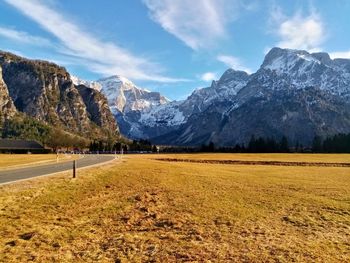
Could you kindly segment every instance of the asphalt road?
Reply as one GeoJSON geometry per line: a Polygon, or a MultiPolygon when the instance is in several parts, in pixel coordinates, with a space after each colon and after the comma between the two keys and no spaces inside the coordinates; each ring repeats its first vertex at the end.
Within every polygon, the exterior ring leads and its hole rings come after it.
{"type": "MultiPolygon", "coordinates": [[[[73,165],[73,161],[68,161],[66,162],[44,165],[28,167],[10,170],[0,170],[0,184],[4,184],[13,182],[51,174],[61,172],[72,170],[73,165]]],[[[112,156],[102,155],[86,155],[86,156],[76,161],[77,167],[78,169],[81,168],[103,163],[112,160],[116,157],[112,156]]]]}

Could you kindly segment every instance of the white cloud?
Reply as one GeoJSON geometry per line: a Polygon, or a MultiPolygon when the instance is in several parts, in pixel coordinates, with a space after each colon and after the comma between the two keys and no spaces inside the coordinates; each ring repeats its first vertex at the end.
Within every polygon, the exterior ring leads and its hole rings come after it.
{"type": "Polygon", "coordinates": [[[278,27],[273,31],[281,39],[276,45],[282,48],[301,49],[312,51],[317,51],[321,50],[320,45],[324,42],[326,35],[324,24],[320,16],[314,11],[307,16],[303,16],[300,12],[296,12],[292,17],[288,17],[284,15],[279,7],[273,9],[271,13],[271,21],[273,21],[275,27],[278,27]]]}
{"type": "Polygon", "coordinates": [[[218,55],[217,58],[217,60],[223,63],[229,67],[230,67],[236,70],[241,70],[246,72],[250,74],[252,73],[252,70],[242,65],[242,63],[239,58],[233,56],[225,55],[218,55]]]}
{"type": "Polygon", "coordinates": [[[201,80],[207,82],[209,82],[217,79],[217,77],[216,73],[212,72],[207,72],[203,74],[200,77],[201,80]]]}
{"type": "Polygon", "coordinates": [[[343,58],[350,59],[350,50],[348,51],[336,52],[332,52],[331,51],[330,56],[332,59],[339,58],[343,58]]]}
{"type": "Polygon", "coordinates": [[[175,36],[182,41],[188,46],[195,50],[213,45],[217,41],[227,36],[227,27],[229,23],[237,17],[238,13],[241,9],[248,9],[248,7],[242,5],[240,0],[157,0],[142,0],[149,10],[151,18],[157,23],[158,23],[167,31],[175,36]]]}
{"type": "Polygon", "coordinates": [[[14,41],[33,45],[44,46],[51,46],[52,44],[49,40],[41,37],[31,35],[26,32],[14,30],[14,29],[3,27],[0,26],[0,36],[10,39],[14,41]]]}
{"type": "Polygon", "coordinates": [[[182,81],[182,79],[175,79],[162,76],[159,71],[160,66],[155,63],[150,62],[146,59],[135,55],[113,43],[109,42],[103,41],[92,35],[86,30],[84,30],[74,23],[63,13],[55,10],[46,5],[47,1],[37,0],[4,0],[8,3],[39,24],[44,29],[54,35],[61,43],[63,47],[60,51],[67,55],[81,59],[86,67],[95,72],[106,75],[120,74],[132,79],[157,81],[162,82],[173,82],[182,81]]]}

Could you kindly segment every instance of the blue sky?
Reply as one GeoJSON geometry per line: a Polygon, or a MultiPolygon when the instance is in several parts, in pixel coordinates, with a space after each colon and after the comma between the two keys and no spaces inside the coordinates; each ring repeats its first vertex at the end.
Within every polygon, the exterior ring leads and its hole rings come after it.
{"type": "Polygon", "coordinates": [[[50,60],[66,67],[71,73],[89,81],[112,75],[119,74],[132,80],[141,87],[160,92],[171,99],[183,99],[196,88],[209,86],[212,80],[218,78],[229,67],[250,72],[258,70],[267,51],[274,46],[312,51],[325,51],[331,53],[331,57],[341,57],[350,58],[350,36],[349,32],[350,18],[350,1],[342,0],[225,0],[73,0],[0,0],[0,49],[12,52],[31,58],[50,60]]]}

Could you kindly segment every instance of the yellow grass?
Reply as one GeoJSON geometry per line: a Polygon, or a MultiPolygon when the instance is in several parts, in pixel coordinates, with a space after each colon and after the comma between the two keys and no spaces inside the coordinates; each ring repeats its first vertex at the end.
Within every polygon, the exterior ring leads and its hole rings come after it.
{"type": "MultiPolygon", "coordinates": [[[[56,154],[0,154],[0,169],[9,168],[16,168],[20,166],[34,165],[47,164],[56,162],[56,154]]],[[[59,162],[64,161],[78,159],[80,155],[59,154],[59,162]]]]}
{"type": "MultiPolygon", "coordinates": [[[[350,168],[260,166],[162,162],[152,159],[163,155],[126,156],[122,161],[80,172],[77,179],[70,179],[68,174],[34,180],[1,187],[0,192],[0,262],[22,262],[32,260],[39,262],[207,262],[224,262],[350,262],[350,168]]],[[[260,158],[292,160],[294,155],[227,155],[223,158],[248,158],[255,161],[260,158]]],[[[187,158],[208,159],[221,159],[224,155],[187,155],[187,158]]],[[[342,160],[348,157],[335,155],[326,157],[334,160],[342,160]]],[[[314,160],[315,156],[305,155],[303,160],[314,160]]]]}

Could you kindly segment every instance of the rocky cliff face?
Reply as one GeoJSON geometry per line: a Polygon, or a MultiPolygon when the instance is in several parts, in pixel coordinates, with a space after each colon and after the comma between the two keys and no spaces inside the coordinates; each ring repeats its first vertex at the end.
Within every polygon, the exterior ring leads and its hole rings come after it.
{"type": "Polygon", "coordinates": [[[130,138],[144,138],[144,133],[143,129],[148,129],[141,124],[140,119],[144,112],[148,112],[151,108],[161,106],[169,103],[169,100],[157,92],[152,92],[138,87],[129,80],[123,77],[117,75],[95,81],[85,81],[75,77],[74,80],[75,84],[83,83],[96,90],[100,90],[106,97],[108,101],[108,104],[120,127],[121,133],[130,138]]]}
{"type": "Polygon", "coordinates": [[[137,87],[134,83],[122,76],[115,75],[113,76],[95,81],[89,81],[83,80],[77,77],[71,77],[75,85],[84,85],[101,92],[107,99],[109,107],[117,121],[121,132],[124,135],[131,138],[145,138],[144,131],[148,127],[144,127],[140,122],[140,118],[142,117],[143,113],[148,111],[152,108],[167,104],[170,101],[157,92],[153,92],[137,87]]]}
{"type": "Polygon", "coordinates": [[[109,131],[117,131],[118,129],[114,117],[111,112],[107,100],[101,93],[94,89],[87,87],[83,85],[80,85],[76,87],[84,102],[89,115],[90,120],[97,124],[99,126],[109,131]]]}
{"type": "Polygon", "coordinates": [[[5,119],[10,118],[16,113],[16,109],[10,96],[9,95],[7,87],[2,77],[2,68],[0,65],[0,122],[4,120],[5,119]]]}
{"type": "Polygon", "coordinates": [[[82,97],[77,88],[73,83],[68,72],[63,68],[51,63],[44,61],[30,60],[13,55],[13,54],[2,52],[0,55],[0,64],[3,69],[3,78],[8,87],[9,94],[18,110],[37,119],[58,127],[62,127],[74,133],[87,134],[91,133],[96,129],[96,125],[102,128],[112,128],[115,130],[116,124],[109,110],[103,108],[96,110],[99,106],[105,107],[104,102],[96,103],[92,106],[82,97]],[[107,127],[101,127],[106,124],[106,119],[111,122],[107,127]],[[88,111],[94,109],[93,115],[88,111]],[[101,114],[95,114],[97,111],[101,114]]]}
{"type": "MultiPolygon", "coordinates": [[[[154,139],[157,143],[166,144],[172,142],[176,145],[200,145],[211,141],[218,145],[234,145],[237,143],[247,143],[252,135],[259,136],[267,138],[272,137],[279,139],[283,136],[287,136],[290,142],[294,143],[298,142],[304,145],[310,145],[315,135],[325,136],[340,133],[350,133],[350,107],[349,103],[342,99],[328,94],[313,87],[305,89],[286,92],[282,91],[276,91],[247,99],[244,103],[237,105],[230,111],[224,112],[213,109],[209,109],[199,114],[191,116],[186,123],[176,130],[154,139]]],[[[227,107],[231,104],[227,103],[227,107]]]]}

